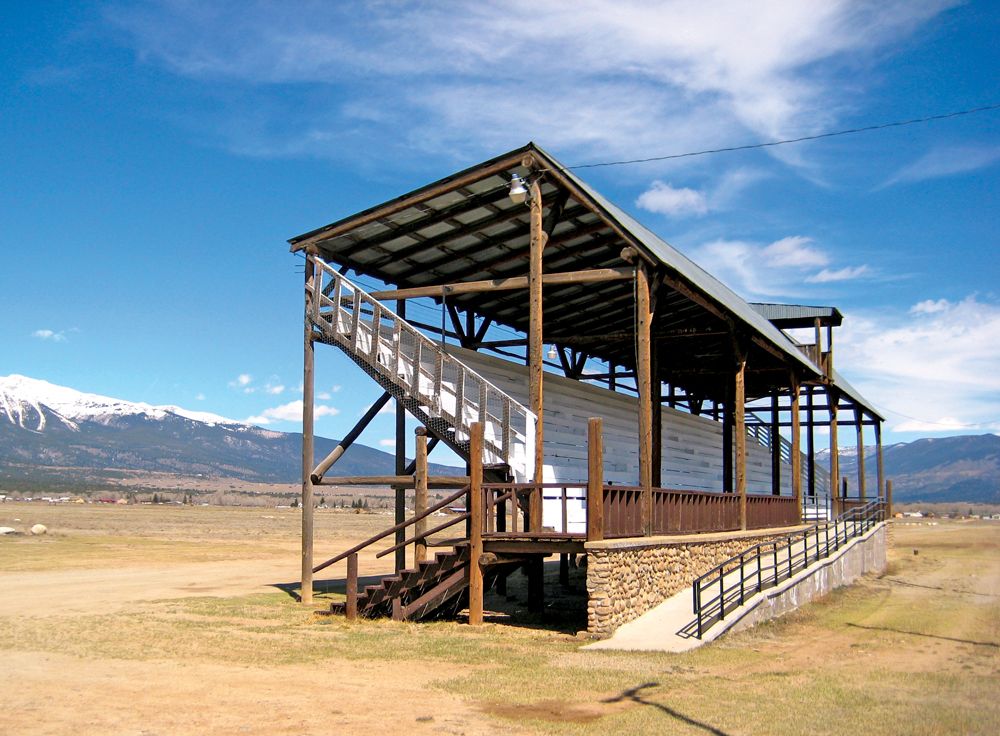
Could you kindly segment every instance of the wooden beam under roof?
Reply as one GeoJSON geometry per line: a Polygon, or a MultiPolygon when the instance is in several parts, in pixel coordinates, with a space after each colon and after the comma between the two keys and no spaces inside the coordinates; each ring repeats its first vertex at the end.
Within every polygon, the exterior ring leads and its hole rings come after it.
{"type": "MultiPolygon", "coordinates": [[[[449,277],[458,280],[505,265],[513,261],[528,261],[527,248],[512,251],[510,246],[505,246],[502,254],[468,267],[450,273],[449,277]]],[[[557,248],[572,241],[607,229],[603,222],[598,222],[581,225],[575,229],[551,236],[547,248],[557,248]]],[[[608,242],[618,242],[618,237],[612,234],[586,244],[586,251],[605,246],[608,242]]],[[[402,278],[407,278],[405,273],[402,278]]],[[[506,274],[497,274],[501,276],[506,274]]]]}
{"type": "MultiPolygon", "coordinates": [[[[508,290],[526,289],[529,285],[529,278],[525,276],[417,287],[372,292],[371,296],[378,300],[409,299],[427,297],[434,297],[508,290]]],[[[618,268],[616,269],[597,269],[557,273],[549,273],[542,276],[542,285],[552,285],[583,284],[631,279],[634,275],[634,268],[618,268]]]]}
{"type": "MultiPolygon", "coordinates": [[[[504,244],[509,240],[528,235],[528,227],[521,233],[499,233],[488,236],[484,235],[480,238],[482,242],[487,242],[493,247],[504,244]]],[[[434,244],[436,248],[460,237],[473,234],[487,225],[482,226],[466,228],[464,233],[443,233],[433,239],[440,239],[440,243],[434,244]]],[[[443,255],[437,258],[417,264],[423,270],[431,271],[453,260],[450,255],[443,255]]],[[[573,208],[565,214],[566,219],[571,220],[591,212],[583,206],[578,206],[573,208]]],[[[510,210],[514,214],[505,220],[515,219],[513,217],[526,217],[530,219],[530,212],[510,210]]],[[[413,252],[407,255],[413,255],[428,247],[430,243],[423,243],[418,245],[411,246],[413,252]]],[[[553,241],[551,245],[556,246],[559,241],[553,241]]],[[[499,220],[492,224],[500,224],[499,220]]]]}

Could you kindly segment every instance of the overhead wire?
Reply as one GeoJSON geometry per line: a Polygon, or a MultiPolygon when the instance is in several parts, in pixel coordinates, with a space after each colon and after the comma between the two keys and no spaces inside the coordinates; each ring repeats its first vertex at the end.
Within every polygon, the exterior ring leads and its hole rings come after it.
{"type": "Polygon", "coordinates": [[[888,122],[786,139],[731,146],[635,159],[578,164],[565,167],[571,170],[643,163],[693,157],[745,150],[759,149],[873,131],[965,116],[1000,109],[1000,103],[973,108],[900,121],[888,122]]]}
{"type": "MultiPolygon", "coordinates": [[[[762,149],[797,143],[857,134],[957,118],[996,110],[1000,109],[1000,102],[961,110],[902,120],[881,123],[820,133],[792,138],[746,144],[632,159],[577,164],[564,167],[569,170],[629,165],[687,158],[731,152],[762,149]]],[[[945,426],[955,426],[950,423],[934,422],[913,417],[887,408],[890,413],[912,420],[945,426]]],[[[518,338],[522,334],[502,325],[494,324],[490,328],[518,338]]],[[[413,306],[437,317],[438,311],[417,301],[413,306]]],[[[986,427],[990,425],[959,425],[963,428],[973,429],[986,427]]],[[[360,277],[354,280],[369,288],[380,288],[366,283],[360,277]]],[[[495,187],[499,189],[509,184],[505,183],[495,187]]],[[[304,254],[296,253],[294,255],[304,258],[304,254]]],[[[442,301],[442,311],[446,307],[442,301]]]]}

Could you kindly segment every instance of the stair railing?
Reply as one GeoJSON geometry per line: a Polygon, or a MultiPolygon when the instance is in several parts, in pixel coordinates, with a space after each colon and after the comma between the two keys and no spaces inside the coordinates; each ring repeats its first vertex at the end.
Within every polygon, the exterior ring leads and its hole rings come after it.
{"type": "Polygon", "coordinates": [[[476,421],[484,425],[484,464],[507,464],[518,479],[526,477],[534,456],[534,413],[445,351],[441,344],[435,342],[323,261],[315,259],[320,271],[314,286],[312,321],[328,339],[363,362],[367,372],[380,376],[399,389],[403,397],[414,399],[434,417],[444,419],[454,430],[455,443],[467,442],[471,424],[476,421]]]}
{"type": "Polygon", "coordinates": [[[885,502],[877,499],[861,507],[849,510],[832,521],[814,525],[800,532],[757,544],[724,561],[696,579],[692,584],[694,621],[692,634],[701,640],[707,628],[725,619],[726,615],[744,604],[746,600],[758,592],[774,587],[815,563],[830,556],[851,540],[864,534],[885,518],[885,502]]]}
{"type": "MultiPolygon", "coordinates": [[[[381,532],[314,567],[312,573],[316,573],[336,563],[346,559],[348,563],[346,585],[347,597],[346,608],[347,618],[352,619],[357,616],[358,584],[358,553],[384,539],[408,528],[464,497],[466,502],[466,511],[456,513],[443,523],[408,538],[376,553],[375,558],[381,558],[407,546],[426,541],[429,537],[470,518],[470,502],[471,485],[468,485],[413,516],[381,532]]],[[[496,495],[483,505],[483,518],[479,522],[485,527],[494,507],[502,502],[516,497],[517,489],[496,495]]],[[[481,490],[484,494],[493,495],[493,488],[481,490]]]]}
{"type": "MultiPolygon", "coordinates": [[[[377,534],[347,550],[312,568],[314,574],[361,551],[390,535],[406,528],[453,503],[467,494],[470,488],[467,486],[429,507],[424,511],[377,534]]],[[[468,515],[459,514],[448,525],[456,523],[468,515]]],[[[388,550],[378,553],[376,557],[381,557],[398,547],[393,547],[388,550]]],[[[407,540],[407,544],[416,539],[407,540]]]]}

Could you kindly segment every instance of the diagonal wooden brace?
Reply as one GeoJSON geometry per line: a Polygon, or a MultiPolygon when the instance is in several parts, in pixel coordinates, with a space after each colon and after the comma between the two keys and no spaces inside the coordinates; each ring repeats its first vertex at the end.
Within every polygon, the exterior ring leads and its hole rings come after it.
{"type": "Polygon", "coordinates": [[[311,474],[311,479],[314,484],[319,484],[325,473],[334,465],[365,429],[391,397],[390,392],[384,392],[380,398],[376,400],[364,415],[323,461],[318,464],[311,474]]]}

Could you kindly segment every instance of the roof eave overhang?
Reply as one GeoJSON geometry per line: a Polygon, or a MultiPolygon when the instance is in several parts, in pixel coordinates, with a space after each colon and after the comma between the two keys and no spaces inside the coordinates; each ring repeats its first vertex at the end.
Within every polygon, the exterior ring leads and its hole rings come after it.
{"type": "Polygon", "coordinates": [[[631,224],[621,221],[632,218],[613,206],[533,142],[528,144],[335,222],[289,239],[291,253],[307,250],[321,250],[321,243],[372,222],[485,178],[524,164],[527,157],[531,157],[530,167],[552,177],[576,199],[587,206],[625,243],[633,247],[649,265],[665,269],[670,276],[698,294],[716,310],[731,317],[731,326],[738,325],[761,348],[790,359],[790,369],[796,370],[804,380],[822,379],[823,371],[798,349],[781,331],[755,312],[739,297],[638,222],[631,224]],[[727,299],[720,299],[687,274],[688,267],[692,267],[714,282],[715,290],[722,290],[727,299]],[[678,263],[671,263],[655,252],[647,240],[633,232],[633,228],[641,230],[676,256],[678,263]],[[733,303],[743,303],[746,314],[733,307],[733,303]]]}

